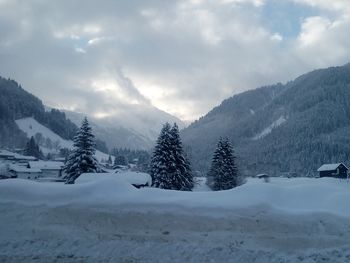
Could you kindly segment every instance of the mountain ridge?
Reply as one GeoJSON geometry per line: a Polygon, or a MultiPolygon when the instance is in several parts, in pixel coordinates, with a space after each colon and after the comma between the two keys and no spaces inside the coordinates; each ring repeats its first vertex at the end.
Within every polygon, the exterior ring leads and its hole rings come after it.
{"type": "Polygon", "coordinates": [[[13,80],[0,77],[0,147],[24,147],[27,140],[26,136],[16,124],[15,121],[23,118],[32,117],[41,124],[52,130],[64,139],[72,140],[83,118],[87,116],[93,127],[96,138],[97,145],[100,150],[107,152],[113,148],[128,148],[136,150],[151,150],[162,126],[166,122],[177,122],[180,127],[185,127],[181,120],[171,115],[152,106],[144,107],[135,110],[132,114],[127,112],[122,115],[100,119],[92,117],[87,114],[66,111],[55,109],[45,106],[39,98],[22,88],[22,86],[13,80]]]}
{"type": "Polygon", "coordinates": [[[284,172],[310,173],[314,175],[316,167],[323,163],[337,161],[347,162],[350,158],[350,139],[350,111],[350,107],[347,102],[350,98],[350,63],[343,66],[315,70],[300,76],[295,79],[284,84],[278,84],[262,87],[239,94],[225,100],[206,115],[182,131],[183,140],[190,152],[191,160],[195,168],[204,172],[208,169],[212,152],[219,137],[226,136],[232,141],[235,147],[242,173],[251,174],[262,172],[267,172],[278,175],[284,172]],[[261,138],[254,140],[257,135],[269,127],[280,118],[286,119],[261,138]]]}

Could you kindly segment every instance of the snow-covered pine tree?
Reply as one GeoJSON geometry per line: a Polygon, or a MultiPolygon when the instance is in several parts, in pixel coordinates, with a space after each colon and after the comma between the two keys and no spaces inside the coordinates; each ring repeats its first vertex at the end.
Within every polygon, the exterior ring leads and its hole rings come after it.
{"type": "Polygon", "coordinates": [[[91,128],[86,117],[85,117],[79,130],[74,138],[74,148],[69,156],[66,164],[64,168],[66,175],[66,184],[74,184],[75,180],[83,173],[92,172],[97,172],[98,168],[98,163],[94,156],[95,152],[94,136],[91,128]]]}
{"type": "Polygon", "coordinates": [[[207,176],[207,182],[209,186],[212,189],[216,191],[219,190],[225,190],[233,188],[239,185],[239,180],[238,171],[235,162],[235,158],[232,146],[227,139],[220,138],[216,149],[213,156],[211,167],[207,176]]]}
{"type": "Polygon", "coordinates": [[[159,136],[152,156],[150,173],[153,181],[153,186],[160,188],[167,189],[189,191],[192,189],[194,184],[189,162],[185,156],[183,150],[178,127],[175,123],[172,128],[168,122],[163,127],[159,136]]]}
{"type": "Polygon", "coordinates": [[[171,139],[171,143],[173,155],[175,163],[175,173],[173,177],[172,189],[187,191],[191,191],[194,185],[193,175],[192,174],[189,161],[185,156],[179,132],[179,128],[175,122],[170,131],[171,139]]]}
{"type": "Polygon", "coordinates": [[[154,187],[166,189],[172,189],[172,176],[175,170],[175,161],[173,157],[171,143],[171,137],[170,133],[171,127],[169,123],[165,123],[163,127],[157,140],[156,144],[151,161],[150,171],[152,179],[152,184],[154,187]]]}
{"type": "Polygon", "coordinates": [[[107,163],[110,165],[114,164],[113,163],[111,155],[109,155],[107,163]]]}
{"type": "Polygon", "coordinates": [[[28,141],[24,150],[24,155],[29,156],[33,156],[39,159],[43,159],[43,154],[40,149],[33,136],[32,136],[29,141],[28,141]]]}

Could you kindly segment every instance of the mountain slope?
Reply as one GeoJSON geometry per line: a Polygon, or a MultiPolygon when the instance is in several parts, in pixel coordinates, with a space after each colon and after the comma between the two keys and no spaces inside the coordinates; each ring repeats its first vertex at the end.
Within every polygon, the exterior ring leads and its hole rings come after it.
{"type": "Polygon", "coordinates": [[[300,174],[313,173],[322,163],[337,162],[341,161],[346,163],[350,157],[350,85],[350,64],[343,66],[313,71],[298,78],[284,85],[279,84],[250,91],[237,95],[225,101],[202,118],[191,125],[182,132],[183,141],[191,151],[196,153],[190,155],[195,168],[203,171],[207,169],[217,140],[221,136],[228,136],[234,144],[242,173],[251,174],[262,172],[267,172],[278,175],[282,172],[296,172],[300,174]]]}
{"type": "MultiPolygon", "coordinates": [[[[49,108],[44,106],[41,100],[23,89],[18,83],[13,80],[2,78],[0,76],[0,147],[7,147],[11,148],[20,147],[24,147],[27,140],[26,135],[18,127],[14,120],[32,117],[39,123],[43,125],[62,138],[66,140],[72,140],[85,114],[70,112],[65,112],[58,110],[49,108]]],[[[92,126],[96,138],[97,148],[103,151],[108,151],[115,147],[121,148],[140,149],[148,150],[152,148],[162,126],[166,122],[177,122],[180,128],[185,126],[179,119],[152,106],[142,106],[135,105],[133,111],[129,112],[121,109],[121,114],[104,118],[96,118],[88,116],[92,126]]]]}
{"type": "MultiPolygon", "coordinates": [[[[47,154],[50,153],[59,153],[59,150],[64,148],[71,149],[73,148],[73,141],[64,139],[48,128],[38,122],[33,118],[29,117],[27,118],[19,119],[15,121],[20,130],[24,132],[29,139],[31,136],[35,137],[43,153],[47,154]],[[38,139],[38,134],[40,134],[40,139],[38,139]]],[[[95,156],[100,161],[109,159],[107,158],[110,156],[97,150],[95,156]]]]}
{"type": "MultiPolygon", "coordinates": [[[[157,137],[162,127],[165,122],[177,123],[181,129],[186,125],[179,119],[152,106],[143,106],[138,109],[136,104],[133,111],[103,118],[96,118],[92,116],[88,116],[96,137],[106,142],[107,145],[110,150],[115,147],[120,148],[126,148],[144,150],[149,150],[153,147],[157,137]]],[[[80,124],[85,114],[80,113],[65,111],[67,116],[76,124],[80,124]]]]}
{"type": "Polygon", "coordinates": [[[26,91],[16,82],[14,80],[6,79],[0,77],[0,147],[23,147],[27,140],[25,135],[18,127],[14,120],[28,117],[32,117],[42,124],[46,126],[63,138],[66,139],[72,139],[77,129],[76,125],[67,119],[64,113],[54,109],[46,111],[41,100],[26,91]]]}

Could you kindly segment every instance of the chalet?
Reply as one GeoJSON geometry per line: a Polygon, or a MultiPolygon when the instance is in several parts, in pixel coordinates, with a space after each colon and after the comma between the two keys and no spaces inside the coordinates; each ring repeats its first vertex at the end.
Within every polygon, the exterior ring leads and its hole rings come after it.
{"type": "Polygon", "coordinates": [[[29,161],[28,164],[28,168],[41,170],[42,174],[42,177],[53,178],[58,178],[62,177],[62,172],[64,164],[63,162],[51,161],[29,161]]]}
{"type": "Polygon", "coordinates": [[[9,171],[10,177],[14,178],[27,179],[31,179],[33,180],[38,178],[42,175],[42,171],[39,169],[34,169],[18,165],[14,164],[11,164],[9,167],[9,171]]]}
{"type": "Polygon", "coordinates": [[[328,177],[343,178],[347,178],[348,176],[348,168],[342,163],[337,163],[335,164],[325,164],[318,168],[319,176],[322,177],[328,177]]]}
{"type": "Polygon", "coordinates": [[[37,158],[30,156],[26,156],[16,153],[11,152],[6,150],[0,150],[0,162],[3,163],[25,163],[29,161],[33,161],[37,160],[37,158]]]}

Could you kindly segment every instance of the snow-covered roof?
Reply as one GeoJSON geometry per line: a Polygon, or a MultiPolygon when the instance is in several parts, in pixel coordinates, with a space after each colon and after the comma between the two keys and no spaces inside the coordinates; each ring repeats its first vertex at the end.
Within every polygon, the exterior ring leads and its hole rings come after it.
{"type": "Polygon", "coordinates": [[[53,170],[59,170],[63,168],[64,164],[63,162],[53,161],[30,161],[29,163],[29,167],[32,168],[36,169],[53,170]]]}
{"type": "Polygon", "coordinates": [[[14,155],[15,159],[20,160],[32,161],[37,160],[37,158],[32,156],[27,156],[19,154],[16,154],[14,155]]]}
{"type": "Polygon", "coordinates": [[[26,156],[19,154],[11,152],[7,150],[0,150],[0,157],[11,157],[18,160],[22,160],[33,161],[37,159],[38,158],[36,158],[32,156],[26,156]]]}
{"type": "Polygon", "coordinates": [[[346,166],[342,163],[336,163],[334,164],[325,164],[320,167],[319,167],[317,171],[320,172],[325,171],[329,171],[336,170],[340,165],[344,165],[348,170],[347,166],[346,166]]]}
{"type": "Polygon", "coordinates": [[[40,173],[43,172],[39,169],[31,168],[27,168],[27,167],[14,164],[12,164],[9,166],[9,170],[12,171],[22,173],[40,173]]]}
{"type": "Polygon", "coordinates": [[[0,156],[8,157],[6,156],[10,157],[14,157],[15,153],[11,152],[7,150],[0,150],[0,156]]]}

